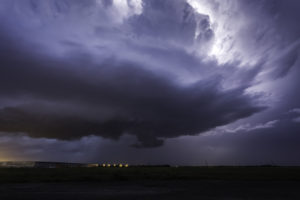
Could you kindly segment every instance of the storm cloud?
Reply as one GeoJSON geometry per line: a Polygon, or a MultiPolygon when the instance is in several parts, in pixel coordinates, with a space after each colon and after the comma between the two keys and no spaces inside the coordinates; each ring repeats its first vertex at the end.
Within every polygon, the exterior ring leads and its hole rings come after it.
{"type": "MultiPolygon", "coordinates": [[[[80,143],[84,140],[112,139],[116,144],[126,136],[133,137],[135,141],[130,140],[129,146],[141,149],[151,147],[163,148],[164,141],[171,141],[191,136],[197,138],[208,133],[220,132],[223,127],[223,136],[211,135],[207,144],[218,145],[228,149],[243,148],[237,144],[250,138],[257,141],[258,147],[263,149],[266,139],[274,137],[274,143],[265,147],[272,150],[282,137],[288,142],[289,137],[280,135],[280,132],[291,132],[291,139],[300,139],[295,135],[299,128],[299,116],[294,111],[293,118],[290,111],[299,107],[299,95],[295,93],[299,81],[297,77],[299,70],[300,29],[297,25],[300,17],[295,8],[299,8],[299,2],[291,0],[285,2],[276,0],[264,1],[178,0],[132,0],[124,1],[90,0],[84,1],[74,0],[3,0],[0,5],[0,130],[6,137],[14,138],[20,133],[35,143],[53,141],[59,145],[71,143],[80,143]],[[291,117],[283,119],[284,114],[291,117]]],[[[166,156],[174,148],[168,146],[166,152],[166,156]]],[[[246,147],[251,151],[253,143],[246,147]]],[[[97,146],[98,142],[92,144],[97,146]]]]}
{"type": "Polygon", "coordinates": [[[73,139],[89,135],[97,135],[114,139],[119,138],[122,134],[127,133],[137,136],[140,143],[133,146],[153,147],[161,145],[162,141],[157,138],[166,138],[184,135],[195,135],[215,127],[226,124],[251,115],[262,110],[262,106],[254,105],[254,97],[244,94],[244,88],[237,88],[223,91],[217,77],[207,80],[202,80],[192,84],[181,85],[170,77],[146,70],[141,67],[136,63],[114,59],[105,60],[101,63],[83,63],[86,67],[81,67],[71,63],[81,63],[75,55],[70,62],[38,57],[24,53],[12,54],[1,56],[2,63],[6,66],[0,69],[1,91],[1,96],[7,99],[19,99],[17,105],[2,107],[0,113],[0,129],[4,132],[24,132],[33,137],[42,137],[62,139],[73,139]]]}
{"type": "MultiPolygon", "coordinates": [[[[156,60],[155,52],[159,52],[167,58],[162,58],[157,55],[157,63],[144,63],[134,57],[123,58],[115,54],[95,59],[93,54],[88,51],[78,50],[80,43],[66,41],[61,44],[73,49],[67,56],[53,56],[37,51],[43,45],[36,44],[36,49],[27,51],[32,41],[16,42],[16,38],[7,34],[10,29],[6,29],[2,34],[2,44],[0,78],[1,98],[17,101],[14,105],[2,105],[0,112],[0,132],[19,132],[26,133],[32,137],[41,137],[61,139],[74,139],[90,135],[98,135],[103,137],[116,139],[125,133],[136,135],[138,142],[133,147],[153,147],[163,145],[163,139],[185,135],[195,135],[221,125],[227,124],[252,115],[262,110],[264,106],[255,104],[255,97],[245,93],[246,86],[224,89],[221,82],[221,74],[213,70],[214,75],[201,78],[190,83],[181,83],[175,75],[164,73],[158,68],[152,68],[153,64],[172,71],[172,61],[167,63],[168,59],[172,60],[175,56],[192,60],[188,64],[201,69],[218,67],[214,62],[206,63],[188,54],[185,49],[181,50],[167,43],[163,47],[168,49],[161,50],[161,44],[155,45],[150,48],[150,44],[146,43],[138,48],[131,37],[125,38],[126,42],[123,48],[153,56],[152,60],[156,60]]],[[[137,36],[154,38],[158,41],[164,39],[181,43],[185,45],[193,41],[197,23],[200,15],[195,13],[190,5],[184,1],[144,1],[143,6],[143,14],[131,17],[125,22],[134,28],[132,33],[137,36]],[[169,34],[171,28],[173,35],[169,34]]],[[[117,38],[123,45],[124,36],[117,33],[109,27],[95,26],[95,37],[103,37],[108,40],[117,38]]],[[[67,7],[73,3],[77,6],[78,2],[64,1],[49,1],[48,7],[55,3],[54,11],[59,13],[72,9],[67,7]],[[62,10],[61,5],[67,10],[62,10]]],[[[36,15],[46,4],[30,1],[30,11],[36,15]]],[[[201,28],[205,31],[209,25],[202,16],[201,28]]],[[[14,1],[15,6],[20,6],[18,1],[14,1]]],[[[105,3],[104,8],[113,5],[105,3]]],[[[177,68],[184,68],[187,66],[177,66],[177,68]]],[[[55,41],[61,37],[55,36],[55,41]]]]}

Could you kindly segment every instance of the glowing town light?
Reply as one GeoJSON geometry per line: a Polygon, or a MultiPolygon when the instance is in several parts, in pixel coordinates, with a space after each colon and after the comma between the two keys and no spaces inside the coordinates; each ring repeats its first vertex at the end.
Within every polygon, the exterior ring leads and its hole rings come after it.
{"type": "Polygon", "coordinates": [[[122,168],[123,166],[123,164],[119,164],[119,167],[122,168]]]}
{"type": "Polygon", "coordinates": [[[111,164],[107,164],[107,167],[111,167],[111,164]]]}
{"type": "Polygon", "coordinates": [[[106,167],[106,164],[102,164],[102,167],[106,167]]]}

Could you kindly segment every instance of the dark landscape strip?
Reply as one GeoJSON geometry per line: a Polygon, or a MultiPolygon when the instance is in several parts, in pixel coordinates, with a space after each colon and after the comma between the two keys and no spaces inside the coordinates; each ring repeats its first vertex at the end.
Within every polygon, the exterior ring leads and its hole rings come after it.
{"type": "Polygon", "coordinates": [[[279,181],[300,181],[300,167],[176,167],[131,167],[127,168],[56,168],[52,169],[44,168],[0,168],[0,183],[17,182],[66,182],[79,181],[77,182],[86,181],[119,181],[142,180],[249,180],[279,181]]]}

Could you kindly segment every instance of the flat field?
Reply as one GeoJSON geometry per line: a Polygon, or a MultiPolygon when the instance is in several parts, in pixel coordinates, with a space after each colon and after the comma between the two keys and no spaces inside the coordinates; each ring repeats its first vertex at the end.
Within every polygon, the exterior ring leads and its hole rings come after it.
{"type": "Polygon", "coordinates": [[[261,181],[259,180],[270,181],[274,180],[279,181],[300,181],[300,167],[139,167],[117,168],[104,168],[101,167],[97,168],[55,168],[51,169],[47,168],[0,168],[0,183],[17,182],[70,182],[77,181],[75,182],[86,181],[115,181],[144,180],[242,180],[249,181],[254,180],[261,181]]]}
{"type": "Polygon", "coordinates": [[[177,167],[131,167],[127,168],[60,168],[54,169],[32,168],[0,168],[0,199],[42,199],[46,200],[51,199],[157,199],[181,199],[185,198],[194,199],[300,199],[300,167],[177,167]]]}

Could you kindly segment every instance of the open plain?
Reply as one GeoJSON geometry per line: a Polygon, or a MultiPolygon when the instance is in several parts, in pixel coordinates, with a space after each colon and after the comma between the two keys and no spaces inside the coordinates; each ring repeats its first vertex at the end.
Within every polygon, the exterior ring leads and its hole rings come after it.
{"type": "Polygon", "coordinates": [[[26,169],[22,168],[16,169],[0,169],[0,199],[41,199],[45,200],[56,199],[182,199],[186,198],[191,199],[271,199],[300,199],[300,167],[177,167],[130,167],[128,168],[69,168],[47,169],[26,169]]]}

